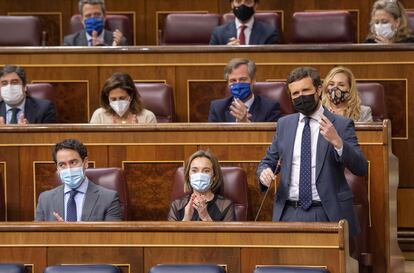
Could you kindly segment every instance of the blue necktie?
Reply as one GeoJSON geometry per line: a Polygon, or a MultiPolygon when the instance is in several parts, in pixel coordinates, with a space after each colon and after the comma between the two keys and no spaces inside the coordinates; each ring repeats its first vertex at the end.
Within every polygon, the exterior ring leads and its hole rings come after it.
{"type": "Polygon", "coordinates": [[[67,212],[66,221],[71,222],[76,222],[77,220],[77,211],[75,199],[75,195],[79,192],[75,190],[71,190],[69,199],[67,203],[67,212]]]}
{"type": "Polygon", "coordinates": [[[299,199],[301,206],[304,210],[308,210],[312,203],[311,173],[311,138],[310,121],[310,117],[304,117],[305,124],[302,135],[301,150],[300,170],[299,187],[299,199]]]}

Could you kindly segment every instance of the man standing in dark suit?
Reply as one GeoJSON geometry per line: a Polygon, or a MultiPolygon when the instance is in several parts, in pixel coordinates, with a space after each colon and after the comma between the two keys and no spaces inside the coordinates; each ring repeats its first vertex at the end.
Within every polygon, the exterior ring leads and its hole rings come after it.
{"type": "Polygon", "coordinates": [[[279,43],[279,35],[273,27],[254,18],[254,14],[258,5],[259,0],[230,0],[232,10],[235,16],[235,20],[224,25],[219,26],[214,29],[209,42],[210,45],[249,45],[272,44],[279,43]]]}
{"type": "Polygon", "coordinates": [[[208,121],[211,122],[276,122],[280,116],[280,107],[279,103],[271,101],[258,95],[253,95],[252,88],[255,81],[256,69],[255,63],[247,59],[241,59],[237,58],[230,61],[225,68],[224,73],[224,77],[227,82],[229,90],[232,96],[223,99],[213,100],[210,106],[208,121]]]}
{"type": "Polygon", "coordinates": [[[83,221],[121,221],[122,213],[119,197],[117,192],[95,184],[88,179],[85,175],[85,170],[88,166],[87,149],[78,139],[65,139],[55,145],[52,156],[57,168],[62,185],[40,194],[35,217],[35,221],[66,221],[70,222],[83,221]]]}
{"type": "Polygon", "coordinates": [[[275,199],[273,214],[273,221],[323,222],[327,221],[334,222],[344,219],[348,221],[351,235],[356,235],[360,230],[358,222],[353,209],[353,195],[344,175],[344,168],[348,169],[356,176],[367,176],[368,164],[359,146],[352,120],[335,114],[331,113],[321,105],[320,98],[322,90],[320,77],[317,69],[306,67],[301,67],[292,71],[287,80],[288,89],[297,113],[286,116],[279,120],[275,137],[265,156],[260,163],[257,170],[257,175],[260,181],[259,185],[263,191],[268,188],[275,177],[274,173],[279,163],[281,177],[275,199]]]}
{"type": "Polygon", "coordinates": [[[126,40],[122,33],[118,30],[112,32],[104,29],[106,12],[104,0],[79,0],[79,11],[81,15],[81,19],[84,26],[84,30],[68,35],[64,37],[64,46],[115,46],[126,45],[126,40]]]}
{"type": "Polygon", "coordinates": [[[39,123],[56,123],[56,113],[53,104],[47,100],[33,98],[26,95],[27,87],[27,81],[24,69],[20,67],[6,65],[0,72],[0,96],[4,99],[0,103],[0,124],[16,124],[39,123]]]}

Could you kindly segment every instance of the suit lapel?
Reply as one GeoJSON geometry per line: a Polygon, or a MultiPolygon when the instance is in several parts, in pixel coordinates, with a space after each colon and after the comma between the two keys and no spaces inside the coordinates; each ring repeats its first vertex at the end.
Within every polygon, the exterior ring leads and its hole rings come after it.
{"type": "Polygon", "coordinates": [[[36,117],[38,112],[37,105],[30,96],[27,96],[26,99],[24,109],[24,117],[28,120],[29,124],[32,123],[36,123],[36,117]]]}
{"type": "MultiPolygon", "coordinates": [[[[316,161],[316,170],[315,179],[316,183],[318,182],[318,178],[320,174],[322,168],[325,161],[325,158],[328,150],[329,144],[327,140],[319,133],[318,138],[317,148],[316,161]]],[[[329,111],[324,108],[324,111],[323,113],[333,124],[335,120],[334,114],[333,116],[329,111]]]]}
{"type": "Polygon", "coordinates": [[[295,138],[299,120],[299,115],[298,113],[292,116],[292,120],[291,125],[290,127],[290,123],[285,129],[284,135],[285,133],[286,139],[285,143],[281,143],[286,147],[286,151],[287,152],[280,156],[284,156],[286,158],[280,158],[282,162],[286,162],[288,164],[282,165],[287,168],[287,172],[286,172],[289,176],[289,180],[287,181],[290,181],[293,153],[295,138]]]}
{"type": "Polygon", "coordinates": [[[229,39],[235,37],[233,38],[237,38],[237,33],[235,21],[233,21],[228,25],[227,32],[227,36],[226,34],[227,40],[223,42],[225,42],[225,43],[226,45],[229,39]]]}
{"type": "Polygon", "coordinates": [[[235,117],[230,114],[230,107],[232,103],[233,99],[233,98],[234,97],[230,96],[227,101],[226,106],[224,113],[224,120],[227,122],[235,122],[235,117]]]}
{"type": "Polygon", "coordinates": [[[112,33],[111,31],[103,30],[104,32],[104,42],[106,46],[112,46],[113,40],[112,33]]]}
{"type": "Polygon", "coordinates": [[[98,190],[96,186],[93,182],[89,180],[89,182],[87,190],[85,196],[84,202],[81,219],[83,221],[88,221],[90,218],[92,212],[99,197],[98,190]]]}
{"type": "Polygon", "coordinates": [[[250,36],[250,40],[248,41],[249,45],[259,44],[259,39],[260,31],[257,30],[258,23],[257,25],[256,21],[257,19],[255,18],[250,36]]]}
{"type": "Polygon", "coordinates": [[[249,113],[252,115],[251,120],[251,121],[255,122],[257,119],[257,108],[260,103],[260,97],[256,96],[255,95],[254,100],[249,110],[249,113]]]}
{"type": "Polygon", "coordinates": [[[0,117],[1,115],[4,119],[4,122],[7,123],[6,116],[6,107],[4,101],[2,102],[0,102],[0,117]]]}
{"type": "MultiPolygon", "coordinates": [[[[64,187],[62,184],[55,192],[53,198],[53,203],[54,212],[56,212],[64,219],[65,219],[64,206],[64,187]]],[[[53,218],[55,217],[53,216],[52,216],[53,218]]]]}
{"type": "Polygon", "coordinates": [[[88,42],[86,34],[87,33],[83,30],[80,34],[79,32],[78,41],[78,42],[74,44],[78,45],[83,46],[88,46],[88,42]]]}

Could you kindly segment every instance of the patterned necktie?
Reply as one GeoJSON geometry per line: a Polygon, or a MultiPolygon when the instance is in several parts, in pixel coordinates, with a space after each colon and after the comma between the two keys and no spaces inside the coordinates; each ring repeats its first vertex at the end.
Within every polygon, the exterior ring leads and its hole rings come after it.
{"type": "Polygon", "coordinates": [[[240,45],[245,45],[246,43],[245,30],[247,27],[246,25],[242,25],[240,26],[240,30],[239,39],[240,45]]]}
{"type": "Polygon", "coordinates": [[[310,121],[310,117],[304,117],[305,125],[303,129],[302,137],[301,150],[300,170],[299,187],[299,199],[301,206],[304,210],[308,210],[312,203],[311,175],[311,138],[310,121]]]}
{"type": "Polygon", "coordinates": [[[71,222],[76,222],[77,220],[77,211],[75,199],[75,195],[79,192],[75,190],[71,190],[69,200],[68,198],[67,207],[67,212],[66,221],[71,222]]]}
{"type": "Polygon", "coordinates": [[[17,115],[20,110],[19,108],[11,108],[12,116],[11,114],[10,124],[17,124],[18,122],[17,115]]]}

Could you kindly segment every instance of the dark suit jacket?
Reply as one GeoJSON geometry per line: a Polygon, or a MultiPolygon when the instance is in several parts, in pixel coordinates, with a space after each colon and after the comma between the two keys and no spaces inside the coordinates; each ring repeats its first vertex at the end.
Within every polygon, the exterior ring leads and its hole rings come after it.
{"type": "MultiPolygon", "coordinates": [[[[83,30],[72,34],[68,35],[64,37],[64,41],[63,45],[66,46],[88,46],[88,43],[85,30],[83,30]]],[[[108,30],[104,30],[104,42],[106,46],[112,46],[113,40],[112,32],[108,30]]],[[[120,44],[120,46],[128,44],[127,43],[126,38],[122,37],[120,44]]]]}
{"type": "MultiPolygon", "coordinates": [[[[83,221],[120,221],[122,218],[122,214],[120,202],[117,192],[105,188],[95,184],[90,181],[85,195],[81,219],[83,221]]],[[[52,212],[56,212],[65,219],[64,210],[64,185],[61,185],[51,190],[40,193],[36,214],[35,221],[57,221],[52,212]]]]}
{"type": "MultiPolygon", "coordinates": [[[[280,110],[280,106],[278,102],[274,102],[263,97],[255,95],[253,103],[250,108],[249,113],[253,116],[249,119],[254,122],[275,122],[281,117],[280,110]]],[[[230,114],[229,108],[233,100],[232,96],[223,99],[213,100],[210,105],[209,115],[208,120],[210,122],[235,122],[235,118],[230,114]]]]}
{"type": "MultiPolygon", "coordinates": [[[[24,115],[30,124],[35,123],[56,123],[57,119],[56,116],[56,112],[54,106],[51,102],[47,100],[39,99],[28,96],[26,98],[24,109],[24,115]]],[[[6,108],[5,103],[3,100],[0,104],[0,114],[6,122],[6,108]]]]}
{"type": "MultiPolygon", "coordinates": [[[[359,146],[355,133],[354,125],[353,121],[347,118],[333,114],[325,109],[324,114],[333,124],[343,141],[343,152],[341,157],[338,156],[333,146],[327,142],[321,134],[319,134],[317,146],[316,165],[316,188],[321,199],[322,205],[330,221],[335,222],[345,218],[348,221],[351,235],[356,235],[359,231],[359,224],[353,210],[353,195],[351,190],[348,185],[344,175],[344,167],[348,168],[354,175],[361,176],[367,175],[368,169],[368,164],[359,146]]],[[[262,171],[268,167],[275,171],[275,164],[277,160],[281,161],[280,183],[277,190],[273,213],[273,221],[280,221],[285,204],[289,194],[289,187],[291,176],[291,170],[294,142],[300,114],[296,113],[284,117],[279,120],[275,137],[258,167],[257,172],[258,177],[262,171]]],[[[259,183],[262,190],[267,188],[259,183]]]]}
{"type": "MultiPolygon", "coordinates": [[[[256,19],[255,18],[251,33],[249,44],[251,45],[270,44],[274,44],[279,43],[279,35],[276,30],[271,26],[256,19]]],[[[214,29],[209,42],[210,45],[226,45],[229,41],[230,38],[237,37],[237,33],[235,20],[224,25],[219,26],[214,29]]]]}

